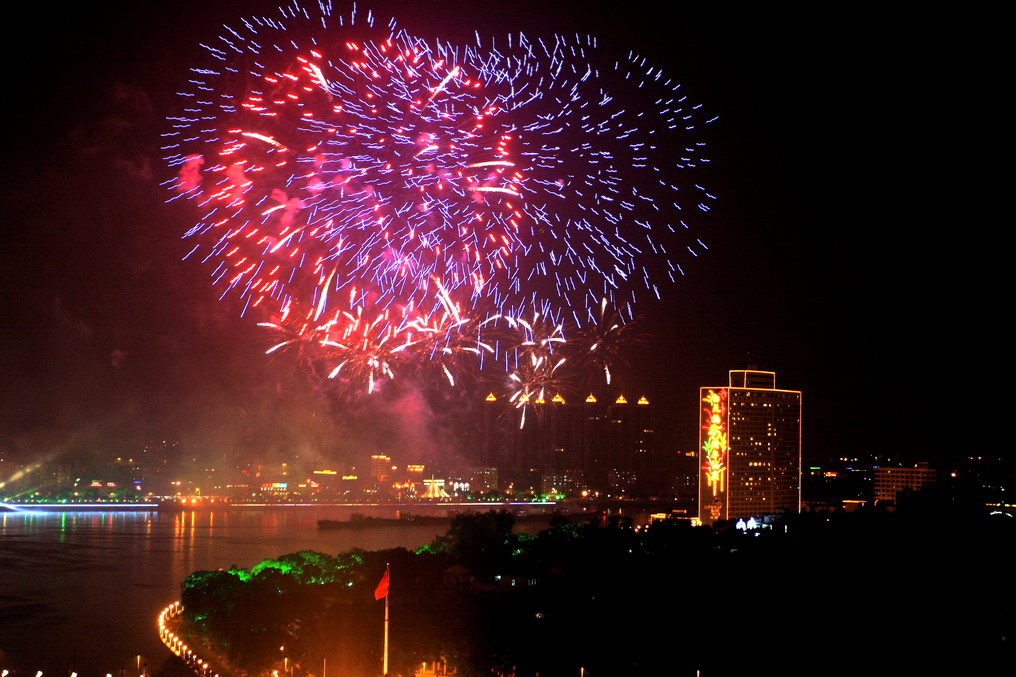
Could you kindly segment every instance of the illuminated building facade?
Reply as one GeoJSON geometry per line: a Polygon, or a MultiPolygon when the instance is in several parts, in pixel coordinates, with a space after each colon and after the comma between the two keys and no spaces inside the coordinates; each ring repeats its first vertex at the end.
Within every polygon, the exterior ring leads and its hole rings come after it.
{"type": "Polygon", "coordinates": [[[370,473],[373,478],[380,482],[387,480],[391,475],[392,471],[391,458],[385,454],[373,454],[370,459],[370,473]]]}
{"type": "Polygon", "coordinates": [[[899,493],[906,490],[916,491],[925,486],[936,484],[937,475],[936,470],[929,467],[928,462],[921,462],[912,467],[874,467],[874,501],[895,501],[899,493]]]}
{"type": "Polygon", "coordinates": [[[480,493],[492,492],[498,490],[498,472],[496,467],[474,467],[470,469],[469,483],[472,491],[480,493]]]}
{"type": "Polygon", "coordinates": [[[584,475],[581,471],[561,471],[544,473],[541,478],[541,493],[545,496],[561,495],[566,496],[572,496],[577,495],[588,488],[584,475]]]}
{"type": "Polygon", "coordinates": [[[496,467],[462,466],[443,467],[438,471],[446,478],[456,493],[470,493],[477,494],[495,492],[498,488],[498,472],[496,467]]]}
{"type": "Polygon", "coordinates": [[[700,389],[701,412],[699,490],[699,514],[703,523],[763,516],[780,512],[799,512],[801,497],[801,391],[776,389],[774,372],[750,370],[732,370],[727,386],[704,387],[700,389]]]}

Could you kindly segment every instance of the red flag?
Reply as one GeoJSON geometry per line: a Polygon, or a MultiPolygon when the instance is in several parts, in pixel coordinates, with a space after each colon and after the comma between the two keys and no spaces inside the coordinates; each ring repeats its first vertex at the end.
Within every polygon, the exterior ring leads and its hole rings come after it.
{"type": "Polygon", "coordinates": [[[375,590],[375,601],[387,597],[389,586],[389,570],[387,567],[386,570],[375,590]]]}

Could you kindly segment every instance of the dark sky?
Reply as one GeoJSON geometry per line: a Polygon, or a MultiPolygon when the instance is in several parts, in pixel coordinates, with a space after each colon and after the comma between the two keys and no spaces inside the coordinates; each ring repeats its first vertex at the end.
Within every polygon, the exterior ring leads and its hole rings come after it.
{"type": "MultiPolygon", "coordinates": [[[[804,391],[806,458],[881,452],[920,460],[951,450],[944,419],[953,410],[931,392],[958,384],[965,363],[954,340],[962,334],[949,291],[961,255],[947,246],[964,238],[935,206],[941,197],[924,179],[934,172],[932,147],[943,143],[943,110],[966,95],[951,71],[951,55],[927,31],[930,17],[914,18],[852,5],[805,14],[774,6],[671,2],[668,17],[648,3],[554,2],[479,3],[379,2],[367,5],[419,35],[467,39],[475,29],[492,36],[509,31],[591,33],[622,54],[632,46],[684,84],[686,93],[720,117],[706,135],[713,164],[702,181],[719,200],[698,234],[710,248],[659,301],[642,305],[652,349],[633,356],[632,388],[646,392],[658,407],[664,448],[687,449],[695,445],[698,386],[724,384],[728,370],[753,365],[777,372],[778,385],[804,391]]],[[[160,183],[171,177],[157,150],[164,117],[175,112],[187,68],[204,60],[197,43],[213,39],[223,22],[274,9],[272,2],[162,3],[87,3],[66,11],[40,6],[22,25],[35,39],[32,49],[9,43],[8,108],[16,117],[5,125],[3,299],[9,306],[1,337],[0,446],[19,457],[86,448],[128,449],[148,439],[174,436],[205,450],[223,447],[334,449],[337,436],[354,447],[358,436],[337,422],[336,405],[286,360],[264,357],[265,336],[229,302],[219,303],[201,266],[179,260],[190,247],[179,238],[194,216],[185,205],[166,206],[160,183]]],[[[420,415],[419,402],[402,405],[420,415]]]]}

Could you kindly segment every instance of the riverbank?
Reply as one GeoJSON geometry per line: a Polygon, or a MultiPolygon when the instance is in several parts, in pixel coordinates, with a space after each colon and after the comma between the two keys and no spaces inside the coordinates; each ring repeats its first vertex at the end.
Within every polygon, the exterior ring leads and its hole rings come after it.
{"type": "Polygon", "coordinates": [[[249,567],[281,553],[311,550],[336,553],[353,549],[419,548],[447,530],[444,525],[328,531],[318,529],[318,519],[348,519],[353,511],[381,516],[394,515],[394,509],[351,507],[283,508],[266,507],[237,510],[170,512],[129,510],[0,512],[0,572],[0,668],[31,677],[41,670],[46,675],[64,675],[73,664],[79,675],[118,675],[120,667],[134,667],[137,654],[159,675],[175,675],[164,662],[178,663],[158,639],[152,623],[167,602],[179,598],[181,581],[194,571],[249,567]]]}

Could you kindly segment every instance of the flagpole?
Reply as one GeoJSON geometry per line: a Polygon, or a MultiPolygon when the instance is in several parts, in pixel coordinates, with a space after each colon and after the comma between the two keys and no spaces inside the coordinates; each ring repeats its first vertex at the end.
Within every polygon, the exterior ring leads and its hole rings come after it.
{"type": "Polygon", "coordinates": [[[385,601],[384,634],[383,677],[388,677],[388,662],[389,640],[389,604],[388,597],[386,594],[385,601]]]}
{"type": "MultiPolygon", "coordinates": [[[[383,677],[387,677],[388,675],[389,632],[389,599],[388,590],[386,587],[385,594],[384,629],[383,665],[383,677]]],[[[389,577],[389,567],[386,565],[386,577],[389,577]]]]}

